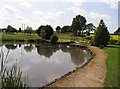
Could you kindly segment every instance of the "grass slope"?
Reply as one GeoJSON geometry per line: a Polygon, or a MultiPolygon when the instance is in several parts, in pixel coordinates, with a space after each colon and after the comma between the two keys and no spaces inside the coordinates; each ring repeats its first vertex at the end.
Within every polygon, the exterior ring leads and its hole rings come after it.
{"type": "Polygon", "coordinates": [[[110,47],[105,47],[103,50],[108,53],[108,57],[106,61],[107,72],[106,79],[104,85],[104,87],[118,87],[118,46],[108,46],[110,47]]]}

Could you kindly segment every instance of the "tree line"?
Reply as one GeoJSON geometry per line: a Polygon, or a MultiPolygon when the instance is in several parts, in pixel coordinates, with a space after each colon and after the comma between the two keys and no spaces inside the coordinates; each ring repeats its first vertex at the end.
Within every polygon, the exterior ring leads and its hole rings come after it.
{"type": "MultiPolygon", "coordinates": [[[[102,45],[106,46],[109,40],[110,36],[109,37],[109,32],[107,28],[107,27],[102,19],[101,19],[99,24],[98,27],[95,27],[93,23],[90,23],[86,24],[87,22],[86,18],[84,16],[80,15],[77,15],[73,18],[72,23],[71,25],[66,25],[62,27],[58,26],[54,29],[57,31],[55,32],[59,34],[60,33],[72,33],[72,35],[73,37],[78,36],[84,37],[83,36],[84,32],[85,33],[89,36],[90,36],[90,32],[93,31],[95,34],[94,40],[93,40],[92,44],[98,46],[102,45]]],[[[9,25],[8,24],[7,28],[3,29],[1,29],[3,33],[4,30],[6,33],[11,33],[15,32],[18,33],[16,32],[26,33],[31,35],[33,33],[37,33],[39,37],[40,36],[42,39],[46,39],[48,40],[52,39],[52,40],[56,39],[57,42],[58,38],[54,33],[54,32],[53,28],[49,25],[41,25],[40,28],[39,26],[37,30],[33,30],[32,27],[28,26],[27,26],[23,31],[20,27],[18,31],[16,28],[15,28],[9,25]],[[52,37],[54,38],[51,38],[52,37]]],[[[119,34],[119,27],[117,31],[115,31],[115,34],[119,34]]]]}

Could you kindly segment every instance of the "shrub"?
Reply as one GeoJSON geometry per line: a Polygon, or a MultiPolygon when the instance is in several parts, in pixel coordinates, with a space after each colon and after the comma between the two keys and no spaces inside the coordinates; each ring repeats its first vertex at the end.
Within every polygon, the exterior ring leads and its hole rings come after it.
{"type": "Polygon", "coordinates": [[[100,49],[104,48],[104,45],[100,45],[100,49]]]}
{"type": "Polygon", "coordinates": [[[119,40],[116,44],[115,42],[116,45],[120,45],[120,41],[119,40]]]}
{"type": "Polygon", "coordinates": [[[50,37],[50,41],[53,43],[54,43],[58,41],[58,36],[55,34],[54,34],[50,37]]]}
{"type": "Polygon", "coordinates": [[[91,40],[93,38],[90,36],[86,36],[86,39],[91,40]]]}
{"type": "Polygon", "coordinates": [[[107,46],[110,36],[109,37],[109,32],[103,20],[101,20],[98,27],[97,26],[97,31],[95,32],[94,43],[95,46],[101,46],[102,45],[107,46]]]}
{"type": "Polygon", "coordinates": [[[110,39],[109,42],[111,44],[115,44],[119,41],[112,39],[110,39]]]}

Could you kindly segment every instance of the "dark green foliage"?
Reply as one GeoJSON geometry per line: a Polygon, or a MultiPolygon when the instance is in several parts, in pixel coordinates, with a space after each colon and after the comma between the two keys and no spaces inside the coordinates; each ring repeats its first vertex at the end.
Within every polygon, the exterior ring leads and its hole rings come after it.
{"type": "Polygon", "coordinates": [[[110,39],[109,42],[109,44],[114,44],[115,45],[118,41],[114,39],[110,39]]]}
{"type": "Polygon", "coordinates": [[[22,32],[21,28],[19,28],[19,32],[22,32]]]}
{"type": "Polygon", "coordinates": [[[76,35],[81,35],[79,34],[83,33],[84,29],[85,31],[85,26],[87,21],[85,17],[80,15],[77,15],[74,19],[73,17],[72,26],[71,24],[72,32],[76,35]]]}
{"type": "Polygon", "coordinates": [[[34,31],[33,32],[32,27],[27,26],[25,30],[24,29],[24,33],[30,34],[31,35],[34,31]]]}
{"type": "Polygon", "coordinates": [[[6,30],[6,34],[8,31],[8,33],[12,33],[17,32],[17,29],[9,25],[8,26],[6,30]]]}
{"type": "Polygon", "coordinates": [[[57,33],[61,33],[61,28],[62,27],[58,26],[55,28],[57,33]]]}
{"type": "Polygon", "coordinates": [[[54,34],[50,37],[50,41],[53,43],[54,43],[58,41],[58,36],[55,34],[54,34]]]}
{"type": "Polygon", "coordinates": [[[54,32],[53,29],[50,25],[45,25],[47,26],[40,26],[37,31],[37,34],[43,39],[48,39],[48,41],[54,32]]]}
{"type": "Polygon", "coordinates": [[[40,37],[41,30],[44,26],[42,24],[36,31],[36,32],[40,37]]]}
{"type": "Polygon", "coordinates": [[[91,40],[93,38],[90,36],[86,36],[86,39],[91,40]]]}
{"type": "Polygon", "coordinates": [[[97,31],[96,31],[94,39],[94,43],[92,43],[96,46],[98,46],[102,45],[107,46],[108,42],[110,38],[109,33],[105,24],[103,20],[101,20],[98,27],[97,26],[97,31]]]}
{"type": "Polygon", "coordinates": [[[70,32],[70,26],[68,25],[66,25],[62,27],[61,32],[62,33],[66,33],[70,32]]]}
{"type": "Polygon", "coordinates": [[[86,31],[88,36],[90,36],[90,31],[95,31],[96,27],[91,23],[90,23],[86,25],[86,31]]]}

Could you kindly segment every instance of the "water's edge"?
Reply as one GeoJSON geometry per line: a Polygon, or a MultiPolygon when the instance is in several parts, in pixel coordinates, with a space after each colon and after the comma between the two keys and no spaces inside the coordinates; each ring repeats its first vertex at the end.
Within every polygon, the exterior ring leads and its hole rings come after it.
{"type": "MultiPolygon", "coordinates": [[[[66,77],[67,76],[68,76],[76,71],[81,68],[85,67],[96,55],[92,49],[88,46],[86,48],[89,50],[92,56],[91,57],[85,64],[82,65],[84,66],[78,67],[77,67],[73,70],[65,74],[59,78],[56,79],[49,83],[44,85],[41,87],[39,87],[39,89],[43,89],[51,85],[61,79],[66,77]]],[[[75,44],[74,46],[76,46],[75,44]]],[[[78,45],[77,46],[78,48],[78,45]]],[[[80,45],[79,44],[79,46],[80,46],[80,45]]]]}

